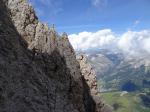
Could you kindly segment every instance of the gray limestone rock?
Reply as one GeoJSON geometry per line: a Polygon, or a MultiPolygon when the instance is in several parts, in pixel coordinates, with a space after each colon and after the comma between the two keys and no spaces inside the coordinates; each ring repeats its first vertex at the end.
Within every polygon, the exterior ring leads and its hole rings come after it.
{"type": "Polygon", "coordinates": [[[79,64],[79,63],[76,59],[75,53],[69,41],[66,32],[60,37],[54,29],[54,28],[49,29],[48,25],[39,22],[32,7],[28,4],[26,0],[0,0],[0,112],[101,112],[103,107],[101,102],[98,98],[96,89],[97,87],[95,76],[93,76],[94,72],[89,65],[84,65],[84,61],[79,64]],[[99,107],[96,105],[100,105],[99,107]]]}
{"type": "Polygon", "coordinates": [[[77,59],[80,65],[80,68],[83,78],[84,81],[83,82],[85,81],[84,87],[85,91],[87,91],[84,96],[85,98],[85,102],[88,102],[85,104],[87,107],[87,111],[90,112],[112,112],[112,107],[110,107],[110,106],[103,103],[101,98],[100,97],[99,92],[98,94],[97,83],[96,76],[95,72],[91,66],[87,61],[87,57],[84,55],[79,55],[78,54],[77,59]],[[92,105],[93,107],[94,108],[90,108],[90,106],[88,105],[92,105]],[[89,100],[92,100],[90,104],[89,100]],[[88,96],[92,96],[91,98],[88,96]],[[89,110],[91,111],[88,111],[89,110]]]}

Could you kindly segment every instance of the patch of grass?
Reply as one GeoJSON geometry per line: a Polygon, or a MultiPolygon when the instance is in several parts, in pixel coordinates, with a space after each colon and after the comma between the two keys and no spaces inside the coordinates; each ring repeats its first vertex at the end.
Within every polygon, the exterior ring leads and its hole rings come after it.
{"type": "Polygon", "coordinates": [[[114,111],[112,112],[150,112],[150,108],[147,107],[143,105],[142,101],[139,95],[140,94],[135,92],[124,94],[125,95],[120,95],[123,93],[121,92],[117,91],[119,92],[111,92],[101,93],[101,95],[104,101],[110,105],[114,108],[114,111]]]}

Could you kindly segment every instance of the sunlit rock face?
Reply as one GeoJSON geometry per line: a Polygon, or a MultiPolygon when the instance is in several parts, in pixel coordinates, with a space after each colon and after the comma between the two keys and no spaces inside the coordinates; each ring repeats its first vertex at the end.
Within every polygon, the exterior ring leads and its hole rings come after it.
{"type": "MultiPolygon", "coordinates": [[[[102,103],[98,96],[95,75],[93,75],[94,71],[89,74],[84,73],[80,70],[84,67],[90,68],[88,66],[84,66],[82,60],[78,61],[76,59],[75,53],[69,41],[66,32],[62,36],[58,35],[54,28],[49,28],[48,25],[39,22],[32,7],[24,0],[1,0],[0,3],[0,112],[104,112],[109,109],[102,103]],[[89,80],[86,79],[89,77],[89,80]]],[[[88,70],[87,73],[90,73],[91,69],[88,70]]]]}
{"type": "Polygon", "coordinates": [[[96,106],[96,111],[101,112],[111,112],[112,110],[112,109],[109,105],[105,105],[105,104],[101,102],[102,100],[99,96],[98,89],[97,89],[98,87],[96,78],[96,74],[92,67],[88,62],[88,58],[85,55],[81,54],[77,56],[77,59],[80,65],[80,67],[81,73],[83,77],[83,81],[87,82],[83,85],[86,92],[85,93],[84,97],[85,101],[85,106],[88,108],[86,108],[88,112],[93,112],[96,106]],[[92,96],[92,98],[91,100],[89,96],[92,96]],[[89,106],[90,104],[92,107],[92,108],[89,106]]]}

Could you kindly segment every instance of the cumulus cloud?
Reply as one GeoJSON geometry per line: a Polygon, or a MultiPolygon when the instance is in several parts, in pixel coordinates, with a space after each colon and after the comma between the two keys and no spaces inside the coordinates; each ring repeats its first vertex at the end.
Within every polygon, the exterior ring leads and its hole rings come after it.
{"type": "Polygon", "coordinates": [[[84,50],[92,48],[101,48],[105,47],[105,48],[109,46],[113,46],[113,42],[114,44],[116,40],[117,39],[113,33],[110,29],[104,29],[106,30],[101,30],[94,33],[90,32],[82,32],[78,34],[75,34],[69,35],[69,38],[71,42],[75,49],[84,50]]]}
{"type": "Polygon", "coordinates": [[[118,42],[118,48],[120,48],[123,52],[128,53],[132,55],[141,55],[150,54],[150,49],[149,51],[150,47],[149,45],[150,43],[150,30],[145,30],[137,32],[129,31],[123,34],[120,38],[118,42]]]}
{"type": "Polygon", "coordinates": [[[113,50],[117,50],[120,52],[124,53],[124,54],[140,56],[138,55],[150,55],[150,30],[145,30],[137,32],[135,31],[128,31],[122,34],[123,35],[118,35],[113,32],[109,29],[104,29],[106,30],[100,30],[96,32],[82,32],[78,34],[75,34],[69,35],[70,42],[71,42],[74,48],[74,49],[79,50],[98,49],[97,48],[113,50]]]}

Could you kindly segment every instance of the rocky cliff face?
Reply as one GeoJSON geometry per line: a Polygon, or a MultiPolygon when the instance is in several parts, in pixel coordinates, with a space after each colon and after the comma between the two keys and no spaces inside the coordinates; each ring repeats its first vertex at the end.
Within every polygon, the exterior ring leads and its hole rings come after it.
{"type": "Polygon", "coordinates": [[[73,49],[69,41],[66,32],[60,37],[54,29],[54,28],[49,29],[48,25],[40,23],[36,16],[32,7],[27,4],[26,0],[0,0],[0,112],[71,112],[101,112],[106,110],[104,104],[94,96],[97,96],[95,81],[95,75],[89,74],[91,82],[86,79],[86,74],[81,72],[80,67],[82,70],[82,65],[77,60],[73,49]]]}
{"type": "MultiPolygon", "coordinates": [[[[84,96],[86,104],[85,106],[87,106],[86,110],[87,109],[90,110],[90,108],[88,108],[88,105],[90,98],[89,100],[89,95],[92,96],[93,100],[95,104],[94,107],[96,107],[96,111],[101,112],[111,112],[112,110],[112,108],[108,105],[104,105],[106,104],[102,103],[102,100],[99,95],[98,91],[98,87],[97,83],[96,76],[95,72],[91,66],[87,61],[88,60],[86,56],[84,55],[78,55],[77,57],[78,63],[79,61],[81,73],[83,77],[83,82],[86,82],[83,85],[84,89],[88,92],[83,93],[85,94],[84,96]]],[[[90,111],[88,112],[93,112],[91,111],[90,111]]]]}

